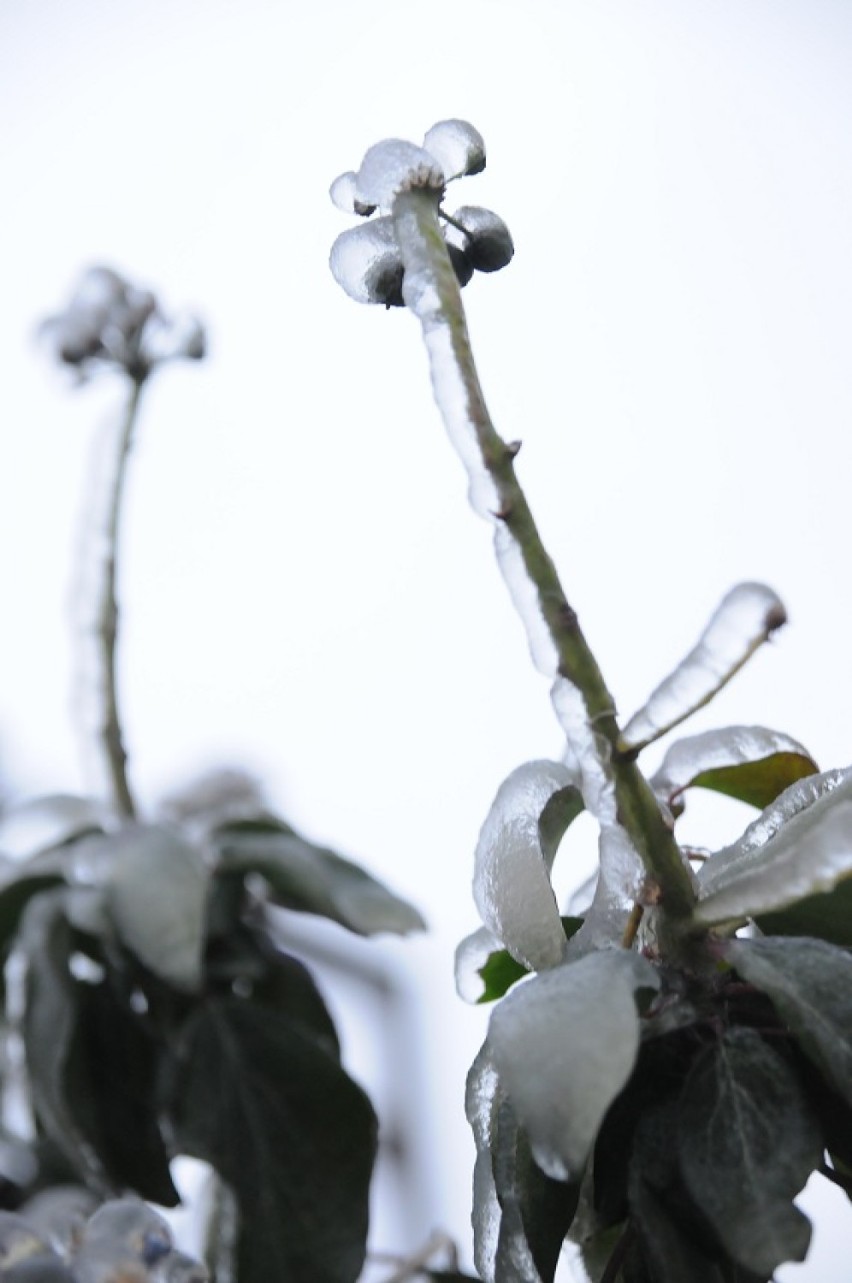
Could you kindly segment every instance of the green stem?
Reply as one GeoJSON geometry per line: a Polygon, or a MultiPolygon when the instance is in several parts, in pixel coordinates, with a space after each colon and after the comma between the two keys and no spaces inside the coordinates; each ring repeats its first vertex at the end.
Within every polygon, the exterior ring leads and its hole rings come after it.
{"type": "Polygon", "coordinates": [[[113,803],[121,815],[133,819],[136,810],[127,775],[127,756],[122,733],[116,673],[119,612],[116,587],[121,515],[129,455],[132,447],[141,396],[147,373],[131,379],[131,389],[119,431],[115,461],[102,536],[104,548],[95,625],[103,700],[98,729],[99,742],[110,783],[113,803]]]}
{"type": "Polygon", "coordinates": [[[438,210],[439,192],[421,187],[400,193],[394,202],[393,219],[405,269],[404,300],[420,321],[431,363],[433,389],[450,437],[472,476],[472,506],[504,528],[518,552],[555,652],[556,675],[565,678],[581,691],[589,724],[608,746],[608,768],[614,784],[618,817],[637,849],[649,874],[659,885],[666,911],[678,918],[689,914],[695,898],[692,878],[648,784],[634,762],[618,754],[619,734],[613,699],[561,585],[555,566],[544,546],[513,466],[519,445],[505,443],[492,424],[476,370],[458,284],[441,233],[438,210]],[[496,503],[490,510],[477,487],[483,468],[496,503]]]}

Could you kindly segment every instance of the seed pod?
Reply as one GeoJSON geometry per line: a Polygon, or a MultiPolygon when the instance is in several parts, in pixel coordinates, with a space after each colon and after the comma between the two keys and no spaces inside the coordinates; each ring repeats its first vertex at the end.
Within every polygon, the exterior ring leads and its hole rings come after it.
{"type": "Polygon", "coordinates": [[[345,231],[338,236],[332,247],[330,258],[331,271],[338,283],[356,302],[382,304],[387,307],[404,305],[402,294],[403,267],[401,254],[394,235],[391,217],[381,217],[345,231]]]}
{"type": "Polygon", "coordinates": [[[485,145],[483,138],[469,122],[458,119],[449,119],[435,123],[425,135],[423,145],[439,163],[448,181],[452,178],[476,174],[484,170],[486,162],[485,145]]]}

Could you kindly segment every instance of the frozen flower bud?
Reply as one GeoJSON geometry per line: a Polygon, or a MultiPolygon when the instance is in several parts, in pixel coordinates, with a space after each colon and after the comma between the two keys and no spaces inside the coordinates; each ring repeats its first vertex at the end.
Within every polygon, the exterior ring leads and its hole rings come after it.
{"type": "Polygon", "coordinates": [[[504,221],[492,211],[479,206],[463,206],[454,213],[453,217],[467,232],[466,251],[475,270],[489,272],[500,270],[510,262],[514,253],[514,247],[510,232],[504,221]]]}
{"type": "Polygon", "coordinates": [[[401,254],[394,235],[392,221],[390,217],[381,217],[345,231],[338,236],[331,249],[330,266],[336,281],[354,301],[403,307],[402,289],[403,267],[401,254]]]}
{"type": "Polygon", "coordinates": [[[356,192],[356,176],[354,171],[347,171],[334,180],[329,190],[332,201],[336,207],[345,213],[354,213],[363,217],[368,217],[375,212],[376,206],[365,204],[358,199],[356,192]]]}
{"type": "Polygon", "coordinates": [[[428,187],[442,192],[444,185],[444,174],[434,157],[427,151],[406,140],[388,139],[368,148],[355,179],[356,197],[364,205],[390,209],[396,195],[403,191],[418,187],[428,187]]]}
{"type": "Polygon", "coordinates": [[[457,177],[476,174],[484,170],[486,163],[485,143],[481,135],[469,122],[458,119],[449,119],[435,123],[425,135],[423,146],[437,161],[448,181],[457,177]]]}

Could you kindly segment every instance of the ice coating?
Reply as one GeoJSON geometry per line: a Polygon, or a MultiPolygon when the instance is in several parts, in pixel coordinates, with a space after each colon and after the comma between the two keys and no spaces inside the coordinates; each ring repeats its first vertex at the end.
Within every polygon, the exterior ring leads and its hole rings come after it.
{"type": "Polygon", "coordinates": [[[507,225],[496,213],[484,207],[476,206],[463,206],[455,211],[453,218],[465,228],[468,234],[464,241],[476,270],[487,272],[499,271],[510,262],[514,254],[514,244],[507,225]]]}
{"type": "Polygon", "coordinates": [[[355,213],[356,185],[356,174],[352,171],[346,171],[338,176],[332,183],[329,189],[329,194],[335,207],[345,213],[355,213]]]}
{"type": "Polygon", "coordinates": [[[362,303],[385,303],[401,301],[401,289],[403,274],[402,262],[390,217],[381,217],[343,231],[333,243],[330,255],[330,267],[335,279],[352,299],[362,303]]]}
{"type": "Polygon", "coordinates": [[[628,748],[648,743],[677,724],[708,701],[738,670],[771,633],[786,621],[786,613],[780,598],[768,587],[759,583],[743,583],[733,588],[723,599],[694,648],[677,667],[652,693],[644,707],[633,716],[623,730],[622,739],[628,748]]]}
{"type": "Polygon", "coordinates": [[[743,918],[780,909],[809,895],[831,890],[841,878],[852,874],[852,767],[805,778],[790,787],[748,827],[737,842],[713,855],[703,866],[697,876],[700,898],[693,915],[698,922],[714,923],[743,918]]]}
{"type": "Polygon", "coordinates": [[[415,187],[429,187],[440,191],[444,185],[444,174],[438,162],[429,152],[408,141],[400,139],[388,139],[370,147],[364,156],[355,179],[355,192],[357,200],[363,204],[390,209],[397,193],[415,187]]]}
{"type": "Polygon", "coordinates": [[[482,927],[462,939],[455,951],[454,972],[456,991],[463,1001],[473,1004],[477,1003],[485,992],[485,985],[480,973],[490,955],[503,947],[501,943],[487,928],[482,927]]]}
{"type": "Polygon", "coordinates": [[[500,1083],[529,1138],[536,1161],[545,1173],[558,1181],[576,1178],[585,1162],[606,1110],[629,1078],[639,1046],[639,1023],[633,994],[638,987],[658,988],[659,975],[648,961],[627,949],[602,949],[519,984],[494,1008],[487,1037],[500,1083]]]}
{"type": "Polygon", "coordinates": [[[807,750],[793,738],[781,732],[758,726],[733,726],[711,730],[678,740],[668,750],[651,782],[655,792],[668,804],[698,776],[706,771],[759,761],[775,754],[787,753],[809,758],[807,750]]]}
{"type": "Polygon", "coordinates": [[[485,142],[481,135],[469,122],[458,119],[449,119],[435,123],[427,132],[423,141],[423,148],[434,157],[448,180],[465,175],[472,175],[483,171],[486,163],[485,142]]]}
{"type": "Polygon", "coordinates": [[[476,1151],[476,1160],[474,1169],[472,1222],[474,1234],[474,1252],[476,1269],[483,1280],[489,1283],[495,1278],[495,1266],[501,1218],[501,1210],[497,1199],[491,1150],[492,1120],[499,1092],[499,1082],[487,1042],[480,1051],[468,1074],[465,1102],[466,1116],[472,1130],[476,1151]]]}
{"type": "Polygon", "coordinates": [[[505,524],[499,522],[495,528],[494,539],[496,558],[514,605],[525,627],[530,652],[534,663],[539,672],[551,679],[555,677],[558,665],[558,655],[552,637],[541,610],[537,588],[528,574],[520,546],[505,524]]]}
{"type": "Polygon", "coordinates": [[[475,855],[474,899],[485,927],[500,940],[516,960],[533,971],[555,966],[563,958],[566,944],[559,912],[549,876],[549,869],[540,844],[539,817],[551,795],[572,783],[572,776],[563,764],[549,761],[531,761],[514,770],[501,785],[480,833],[475,855]]]}

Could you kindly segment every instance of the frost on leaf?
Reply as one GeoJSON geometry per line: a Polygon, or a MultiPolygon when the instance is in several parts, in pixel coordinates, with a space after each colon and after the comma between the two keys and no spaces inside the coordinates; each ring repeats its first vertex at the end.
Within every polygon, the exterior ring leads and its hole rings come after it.
{"type": "Polygon", "coordinates": [[[440,192],[444,185],[444,174],[439,164],[430,152],[408,141],[400,139],[388,139],[370,147],[365,154],[355,178],[356,197],[361,204],[390,209],[396,196],[402,191],[417,187],[428,187],[440,192]]]}
{"type": "Polygon", "coordinates": [[[802,745],[783,733],[757,726],[731,726],[678,740],[669,749],[651,783],[658,797],[671,808],[688,787],[701,787],[732,796],[761,808],[769,806],[783,790],[796,781],[817,771],[816,764],[802,745]]]}
{"type": "Polygon", "coordinates": [[[652,964],[637,954],[620,948],[596,951],[575,962],[559,966],[514,988],[492,1013],[488,1041],[500,1081],[529,1140],[535,1160],[546,1174],[557,1180],[571,1180],[580,1174],[606,1111],[627,1080],[635,1063],[640,1033],[634,994],[639,989],[657,988],[660,980],[652,964]]]}
{"type": "Polygon", "coordinates": [[[504,944],[515,959],[531,970],[540,970],[555,966],[564,955],[565,937],[549,874],[549,865],[542,850],[539,819],[551,796],[572,783],[571,773],[560,763],[535,760],[518,768],[502,783],[480,833],[475,856],[474,899],[485,927],[504,944]]]}
{"type": "Polygon", "coordinates": [[[694,920],[707,925],[737,921],[783,908],[816,893],[830,891],[840,880],[852,875],[852,767],[807,777],[791,786],[747,828],[739,840],[711,857],[698,874],[699,900],[694,909],[694,920]]]}
{"type": "Polygon", "coordinates": [[[644,707],[633,716],[624,729],[621,739],[627,748],[642,746],[653,741],[707,703],[786,619],[786,612],[778,596],[767,586],[757,583],[743,583],[732,589],[721,602],[695,647],[669,676],[654,690],[644,707]]]}
{"type": "Polygon", "coordinates": [[[403,305],[402,291],[403,265],[390,218],[382,217],[346,230],[337,237],[333,244],[330,256],[330,267],[335,279],[352,299],[361,303],[382,304],[388,307],[403,305]]]}
{"type": "Polygon", "coordinates": [[[474,175],[484,170],[486,162],[485,143],[481,134],[468,122],[457,118],[438,122],[427,131],[422,145],[430,155],[434,157],[448,181],[464,175],[474,175]]]}

